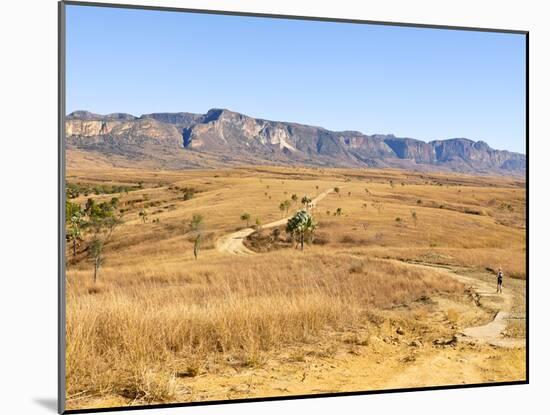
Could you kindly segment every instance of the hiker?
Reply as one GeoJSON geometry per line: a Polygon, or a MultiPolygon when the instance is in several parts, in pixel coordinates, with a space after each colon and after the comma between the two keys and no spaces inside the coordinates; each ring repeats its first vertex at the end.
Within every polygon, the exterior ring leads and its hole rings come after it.
{"type": "Polygon", "coordinates": [[[503,273],[501,268],[499,268],[497,275],[497,293],[502,293],[503,274],[503,273]]]}

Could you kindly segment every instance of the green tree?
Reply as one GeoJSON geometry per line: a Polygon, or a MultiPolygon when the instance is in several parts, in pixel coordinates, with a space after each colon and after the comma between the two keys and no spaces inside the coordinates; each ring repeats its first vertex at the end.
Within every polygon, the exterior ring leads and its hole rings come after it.
{"type": "Polygon", "coordinates": [[[291,199],[293,203],[295,203],[298,201],[298,197],[297,194],[292,194],[291,199]]]}
{"type": "Polygon", "coordinates": [[[104,241],[100,238],[98,236],[94,236],[90,244],[89,250],[89,254],[92,260],[94,268],[93,279],[93,283],[95,284],[97,280],[99,274],[100,268],[103,264],[105,259],[104,258],[104,241]]]}
{"type": "Polygon", "coordinates": [[[291,202],[290,200],[287,200],[283,201],[283,203],[285,208],[285,212],[288,216],[288,210],[289,210],[291,206],[291,202]]]}
{"type": "Polygon", "coordinates": [[[194,213],[190,221],[190,227],[192,231],[198,231],[201,227],[203,223],[204,219],[203,215],[202,215],[198,213],[194,213]]]}
{"type": "Polygon", "coordinates": [[[249,227],[250,214],[248,213],[242,213],[240,217],[240,218],[242,221],[246,221],[246,226],[249,227]]]}
{"type": "Polygon", "coordinates": [[[204,219],[203,215],[198,213],[194,213],[189,223],[191,235],[195,235],[194,243],[193,252],[195,259],[199,259],[198,258],[202,240],[202,230],[204,223],[204,219]]]}
{"type": "Polygon", "coordinates": [[[301,200],[302,205],[307,209],[312,202],[312,199],[310,198],[306,195],[307,196],[303,196],[301,200]]]}
{"type": "Polygon", "coordinates": [[[102,202],[98,204],[92,199],[88,199],[84,211],[88,217],[85,225],[91,234],[91,239],[88,251],[88,255],[91,259],[94,267],[93,280],[94,284],[97,281],[101,267],[105,261],[104,249],[110,240],[116,228],[120,226],[123,222],[122,218],[122,214],[116,215],[114,205],[108,202],[102,202]]]}
{"type": "Polygon", "coordinates": [[[313,217],[305,210],[299,210],[293,217],[288,220],[286,228],[286,232],[294,239],[292,240],[298,241],[301,247],[301,250],[303,250],[304,242],[306,238],[312,240],[317,225],[313,217]]]}
{"type": "Polygon", "coordinates": [[[79,204],[66,201],[66,208],[65,217],[67,229],[66,233],[67,241],[72,243],[73,256],[76,255],[76,251],[78,242],[82,240],[82,230],[85,225],[84,213],[79,204]]]}

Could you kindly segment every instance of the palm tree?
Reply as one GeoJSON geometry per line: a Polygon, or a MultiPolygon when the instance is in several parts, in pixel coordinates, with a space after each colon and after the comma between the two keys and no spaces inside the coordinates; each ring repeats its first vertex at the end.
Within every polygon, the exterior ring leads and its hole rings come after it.
{"type": "Polygon", "coordinates": [[[286,228],[286,232],[290,234],[294,240],[298,239],[298,240],[303,251],[304,241],[306,236],[312,239],[315,230],[317,226],[316,222],[310,214],[305,210],[301,210],[288,220],[286,228]]]}
{"type": "Polygon", "coordinates": [[[242,214],[241,214],[240,218],[242,221],[246,221],[246,226],[249,227],[250,214],[248,213],[244,213],[242,214]]]}

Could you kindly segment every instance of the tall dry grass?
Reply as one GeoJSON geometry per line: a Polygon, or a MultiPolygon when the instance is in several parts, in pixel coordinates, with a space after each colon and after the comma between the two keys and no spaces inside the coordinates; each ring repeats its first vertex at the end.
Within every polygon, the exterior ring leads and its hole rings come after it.
{"type": "MultiPolygon", "coordinates": [[[[124,223],[106,248],[106,261],[96,286],[91,284],[91,267],[83,250],[69,261],[67,280],[67,383],[68,407],[78,408],[82,399],[118,396],[130,402],[167,402],[178,397],[179,376],[193,376],[202,371],[216,370],[217,365],[259,365],[267,355],[294,345],[321,340],[327,331],[364,331],[376,309],[407,303],[432,293],[461,291],[460,285],[435,271],[419,270],[373,257],[387,257],[480,268],[503,266],[506,274],[525,278],[525,184],[511,179],[375,170],[297,169],[262,167],[203,171],[151,171],[131,169],[70,169],[67,176],[74,182],[144,184],[144,189],[118,195],[126,210],[124,223]],[[319,220],[318,238],[324,245],[310,246],[302,253],[287,249],[250,258],[225,256],[214,251],[214,239],[244,225],[239,216],[245,211],[267,223],[280,218],[279,203],[294,194],[313,196],[336,185],[342,188],[342,195],[331,194],[319,204],[316,214],[319,220]],[[186,235],[189,220],[195,212],[205,215],[205,240],[198,261],[193,260],[193,244],[186,235]],[[199,190],[191,200],[182,200],[180,192],[170,189],[177,185],[199,190]],[[138,214],[149,203],[150,222],[143,224],[138,214]],[[417,223],[412,221],[411,210],[417,213],[417,223]],[[341,207],[343,216],[332,214],[341,207]],[[380,212],[373,206],[382,203],[380,212]]],[[[96,196],[100,201],[114,196],[96,196]]],[[[85,196],[76,200],[84,204],[85,196]]]]}
{"type": "Polygon", "coordinates": [[[209,264],[192,264],[183,270],[172,269],[172,274],[166,283],[149,282],[137,284],[128,277],[120,279],[118,286],[110,284],[108,271],[104,283],[93,290],[84,290],[72,279],[67,298],[67,394],[71,405],[71,397],[116,395],[141,402],[155,402],[170,401],[176,392],[175,376],[192,375],[210,359],[235,362],[240,365],[259,365],[263,353],[280,350],[289,345],[315,341],[324,330],[340,331],[365,326],[371,309],[406,303],[438,291],[451,292],[463,289],[461,285],[440,275],[437,271],[420,270],[385,261],[353,258],[343,254],[328,255],[318,250],[304,254],[296,252],[273,253],[268,257],[258,256],[253,263],[242,257],[209,264]]]}

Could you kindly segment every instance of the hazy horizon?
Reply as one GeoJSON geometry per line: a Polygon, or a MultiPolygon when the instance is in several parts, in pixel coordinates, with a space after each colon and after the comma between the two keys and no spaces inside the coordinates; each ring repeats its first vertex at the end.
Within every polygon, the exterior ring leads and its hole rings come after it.
{"type": "Polygon", "coordinates": [[[109,8],[69,5],[67,9],[67,113],[82,109],[101,114],[126,112],[137,116],[155,112],[181,112],[204,113],[212,108],[224,108],[258,118],[319,126],[334,131],[354,130],[366,134],[389,134],[426,141],[464,137],[474,141],[485,141],[493,148],[525,153],[525,40],[523,35],[513,34],[308,21],[109,8]]]}

